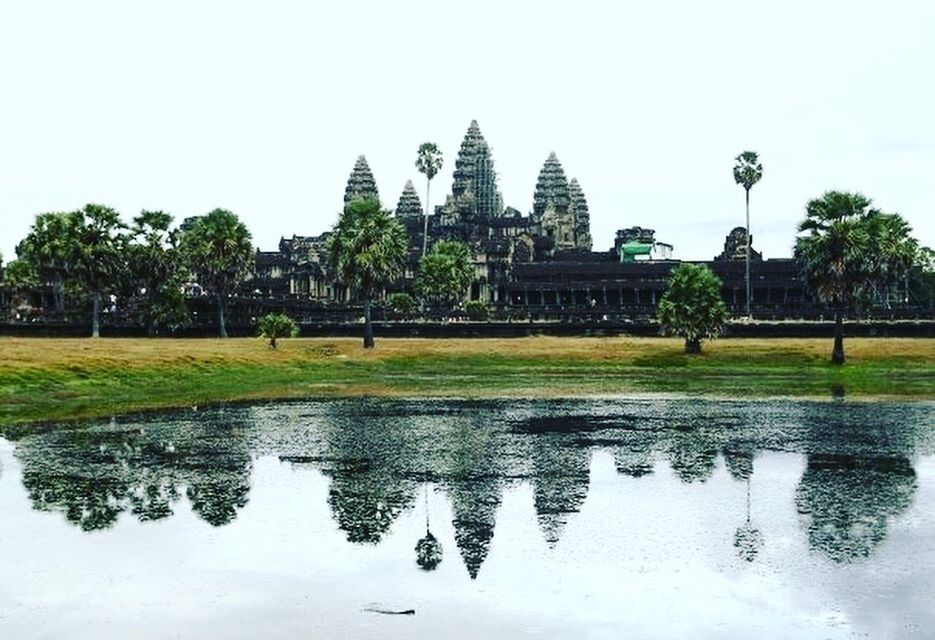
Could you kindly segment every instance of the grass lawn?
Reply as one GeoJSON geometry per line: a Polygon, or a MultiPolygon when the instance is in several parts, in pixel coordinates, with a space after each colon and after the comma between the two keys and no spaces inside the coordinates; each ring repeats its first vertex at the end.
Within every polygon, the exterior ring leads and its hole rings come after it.
{"type": "Polygon", "coordinates": [[[702,356],[684,356],[681,340],[658,338],[379,339],[375,350],[364,351],[358,339],[285,339],[274,352],[261,339],[102,339],[0,338],[0,425],[99,416],[148,409],[247,399],[381,395],[389,396],[516,397],[580,396],[650,392],[683,393],[742,398],[778,396],[830,398],[836,388],[850,397],[935,400],[935,339],[846,339],[847,364],[841,368],[828,364],[831,339],[725,339],[706,344],[702,356]]]}

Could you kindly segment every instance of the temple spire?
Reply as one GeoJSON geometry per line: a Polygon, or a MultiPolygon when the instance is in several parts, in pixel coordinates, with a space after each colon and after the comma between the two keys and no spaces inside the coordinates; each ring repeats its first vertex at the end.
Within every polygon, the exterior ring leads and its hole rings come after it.
{"type": "Polygon", "coordinates": [[[548,208],[553,208],[559,215],[567,212],[570,202],[569,185],[563,169],[555,153],[551,152],[546,160],[539,174],[534,194],[533,215],[536,219],[540,219],[548,208]]]}
{"type": "Polygon", "coordinates": [[[344,200],[345,205],[355,199],[364,198],[374,198],[379,200],[379,196],[376,184],[370,168],[364,155],[360,155],[356,161],[347,183],[344,200]]]}
{"type": "Polygon", "coordinates": [[[499,217],[502,212],[502,200],[497,188],[497,177],[490,148],[480,130],[476,120],[472,120],[463,140],[455,162],[454,177],[452,188],[452,200],[460,217],[499,217]]]}
{"type": "Polygon", "coordinates": [[[408,180],[400,197],[396,209],[396,216],[402,218],[420,218],[423,214],[423,209],[417,192],[411,180],[408,180]]]}
{"type": "Polygon", "coordinates": [[[575,243],[577,248],[590,251],[592,248],[592,240],[590,230],[590,226],[589,209],[585,195],[577,180],[574,178],[569,182],[570,211],[574,220],[575,236],[575,243]]]}

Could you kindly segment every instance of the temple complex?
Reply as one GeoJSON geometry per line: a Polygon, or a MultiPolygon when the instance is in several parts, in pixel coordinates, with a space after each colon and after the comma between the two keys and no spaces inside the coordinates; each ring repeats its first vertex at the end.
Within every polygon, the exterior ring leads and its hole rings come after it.
{"type": "MultiPolygon", "coordinates": [[[[395,215],[408,234],[409,246],[404,276],[383,293],[412,292],[422,252],[424,229],[428,229],[427,248],[441,240],[464,241],[473,251],[475,276],[467,298],[487,302],[492,318],[565,321],[590,320],[642,321],[653,318],[671,271],[678,263],[673,245],[656,238],[655,230],[635,225],[619,229],[605,250],[593,250],[588,201],[579,181],[568,177],[556,153],[549,153],[539,172],[527,214],[503,203],[492,151],[475,120],[470,123],[455,159],[451,189],[442,203],[427,213],[411,180],[406,182],[395,206],[395,215]]],[[[326,247],[330,231],[319,235],[282,237],[276,251],[256,251],[255,267],[238,294],[244,298],[243,312],[249,319],[264,309],[277,308],[303,321],[350,317],[357,302],[354,292],[336,280],[329,267],[326,247]]],[[[797,264],[791,259],[766,259],[751,246],[751,303],[753,314],[760,319],[818,318],[828,311],[811,297],[800,278],[797,264]]],[[[727,234],[722,251],[704,263],[722,280],[722,296],[730,312],[744,316],[746,303],[745,262],[748,241],[744,227],[736,227],[727,234]]],[[[380,198],[377,183],[363,154],[354,163],[344,191],[344,204],[356,198],[380,198]]],[[[904,291],[889,292],[884,311],[888,317],[916,317],[920,307],[912,299],[907,280],[904,291]]],[[[48,292],[35,291],[33,307],[49,307],[48,292]]]]}
{"type": "MultiPolygon", "coordinates": [[[[476,121],[471,121],[456,156],[450,193],[428,216],[429,248],[440,239],[466,242],[474,251],[476,276],[468,297],[485,301],[495,309],[511,309],[543,320],[578,309],[590,312],[605,310],[616,317],[622,311],[637,316],[651,315],[665,288],[667,275],[676,263],[673,245],[657,240],[654,230],[636,226],[618,230],[612,246],[603,251],[593,251],[589,208],[585,194],[577,179],[569,179],[556,153],[550,153],[539,171],[528,214],[503,204],[491,148],[476,121]]],[[[281,239],[278,251],[257,253],[255,274],[247,285],[252,295],[281,296],[330,303],[352,302],[351,292],[335,283],[328,270],[325,249],[327,233],[320,236],[296,236],[281,239]]],[[[406,276],[387,291],[411,291],[421,255],[425,211],[411,179],[403,188],[394,212],[410,238],[406,276]]],[[[754,300],[772,305],[783,304],[790,310],[802,301],[804,294],[792,261],[768,261],[770,276],[761,278],[754,288],[754,300]]],[[[743,261],[745,254],[745,231],[739,227],[728,235],[723,252],[711,263],[725,284],[724,295],[729,307],[739,308],[744,304],[743,261]]],[[[361,197],[378,197],[378,187],[364,155],[356,160],[345,189],[345,202],[361,197]]],[[[753,251],[760,272],[764,263],[760,254],[753,251]]]]}
{"type": "MultiPolygon", "coordinates": [[[[493,311],[503,316],[547,320],[593,317],[644,319],[654,317],[656,305],[666,288],[669,271],[679,263],[672,244],[656,239],[654,230],[636,225],[619,229],[608,249],[593,251],[588,202],[579,181],[569,179],[556,153],[549,153],[539,172],[528,214],[503,203],[492,151],[477,122],[471,121],[456,156],[450,194],[428,214],[428,248],[441,239],[465,242],[473,249],[476,273],[468,298],[487,302],[493,311]]],[[[353,295],[330,276],[324,251],[327,235],[282,239],[278,252],[257,252],[256,273],[247,285],[254,295],[279,296],[329,303],[352,303],[353,295]]],[[[793,259],[766,259],[751,246],[753,311],[762,318],[815,317],[824,311],[806,292],[793,259]]],[[[722,294],[728,309],[742,315],[746,304],[745,261],[747,240],[745,229],[737,226],[726,236],[723,250],[706,263],[723,282],[722,294]]],[[[387,288],[387,292],[411,292],[421,256],[425,222],[422,202],[411,180],[405,183],[394,212],[408,234],[410,242],[405,278],[387,288]]],[[[377,185],[364,156],[358,158],[346,184],[345,203],[356,197],[378,197],[377,185]]]]}

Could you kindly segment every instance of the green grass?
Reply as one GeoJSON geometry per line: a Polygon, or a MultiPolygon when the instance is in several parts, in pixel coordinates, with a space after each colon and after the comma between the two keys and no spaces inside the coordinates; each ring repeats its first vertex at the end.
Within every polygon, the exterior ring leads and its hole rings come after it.
{"type": "Polygon", "coordinates": [[[706,346],[702,356],[686,356],[678,340],[660,339],[535,337],[501,340],[378,339],[377,350],[364,351],[357,340],[296,339],[283,341],[279,351],[270,351],[260,340],[30,339],[0,338],[0,425],[102,416],[143,410],[252,399],[343,397],[351,396],[558,397],[657,392],[743,398],[784,396],[829,398],[836,389],[857,398],[935,399],[935,339],[848,339],[848,364],[838,368],[827,363],[831,340],[741,339],[717,341],[706,346]]]}

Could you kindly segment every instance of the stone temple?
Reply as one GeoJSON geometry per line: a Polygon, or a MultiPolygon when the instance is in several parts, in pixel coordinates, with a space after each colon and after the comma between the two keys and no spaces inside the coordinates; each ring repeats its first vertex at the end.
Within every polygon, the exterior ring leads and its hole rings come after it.
{"type": "MultiPolygon", "coordinates": [[[[471,245],[475,258],[475,277],[468,298],[485,301],[497,315],[545,320],[581,317],[649,318],[655,314],[655,306],[665,289],[670,270],[680,262],[674,258],[674,246],[656,239],[654,230],[638,226],[619,229],[611,248],[594,251],[588,203],[582,184],[567,174],[556,153],[550,153],[541,167],[526,214],[503,203],[492,151],[477,122],[471,121],[456,157],[450,194],[428,214],[428,247],[440,240],[458,240],[471,245]]],[[[326,233],[319,236],[282,238],[278,251],[257,253],[255,274],[244,286],[251,296],[287,300],[300,316],[303,300],[331,306],[354,302],[351,293],[337,282],[327,268],[326,233]]],[[[765,259],[751,246],[752,311],[760,318],[815,317],[824,311],[806,292],[793,259],[765,259]]],[[[747,241],[745,229],[737,226],[727,235],[722,252],[706,263],[723,282],[722,296],[731,311],[741,315],[745,308],[745,257],[747,241]]],[[[424,206],[411,180],[402,189],[394,213],[409,235],[409,256],[405,279],[390,286],[386,292],[411,291],[422,252],[424,206]]],[[[379,197],[376,181],[364,156],[358,157],[346,185],[344,203],[359,197],[379,197]]],[[[905,293],[895,292],[894,300],[905,299],[905,293]]]]}

